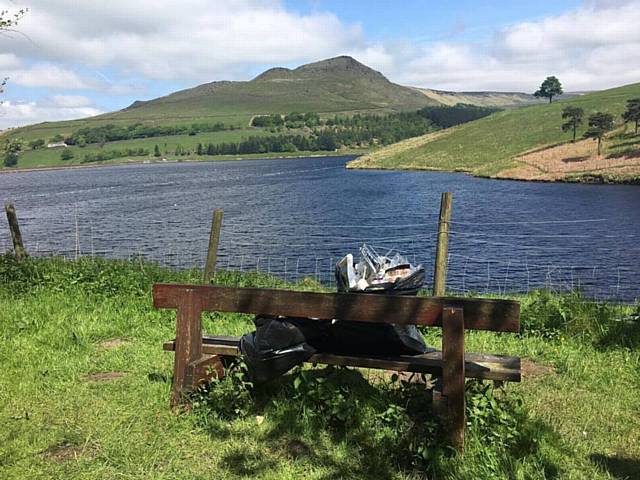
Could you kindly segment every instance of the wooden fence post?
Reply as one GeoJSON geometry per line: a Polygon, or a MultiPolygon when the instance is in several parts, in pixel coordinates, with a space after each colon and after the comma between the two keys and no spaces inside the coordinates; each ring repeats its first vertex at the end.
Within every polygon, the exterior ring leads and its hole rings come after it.
{"type": "Polygon", "coordinates": [[[26,257],[27,255],[26,251],[24,247],[16,213],[15,206],[11,203],[7,202],[5,205],[5,209],[13,243],[15,255],[17,260],[20,261],[26,257]]]}
{"type": "Polygon", "coordinates": [[[223,209],[215,209],[213,215],[206,262],[203,277],[203,283],[208,284],[211,280],[215,271],[219,241],[223,215],[223,209]]]}
{"type": "Polygon", "coordinates": [[[436,255],[434,270],[433,291],[433,296],[444,296],[445,292],[448,261],[449,225],[450,224],[452,205],[452,194],[449,192],[444,192],[441,197],[441,201],[438,230],[437,238],[436,255]]]}

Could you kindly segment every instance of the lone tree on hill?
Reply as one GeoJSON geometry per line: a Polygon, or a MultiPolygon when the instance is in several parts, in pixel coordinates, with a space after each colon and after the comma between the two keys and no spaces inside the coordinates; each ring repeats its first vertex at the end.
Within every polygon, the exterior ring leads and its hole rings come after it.
{"type": "Polygon", "coordinates": [[[602,139],[606,133],[614,128],[614,118],[612,114],[600,112],[597,112],[589,117],[588,122],[589,129],[584,133],[584,138],[590,138],[597,139],[598,155],[599,157],[601,153],[601,145],[602,139]]]}
{"type": "Polygon", "coordinates": [[[638,135],[638,127],[640,120],[640,98],[635,98],[627,101],[627,105],[626,110],[623,114],[623,118],[625,123],[630,122],[635,122],[635,134],[638,135]]]}
{"type": "Polygon", "coordinates": [[[161,155],[161,153],[158,145],[156,144],[154,148],[154,156],[156,157],[160,157],[161,155]]]}
{"type": "Polygon", "coordinates": [[[542,83],[540,87],[534,94],[535,97],[542,97],[549,98],[549,103],[551,103],[554,96],[561,95],[563,92],[562,86],[559,80],[554,76],[548,76],[542,83]]]}
{"type": "Polygon", "coordinates": [[[576,137],[576,131],[578,126],[582,124],[584,112],[582,108],[571,106],[566,106],[562,112],[562,118],[568,121],[562,124],[562,131],[564,132],[572,130],[573,132],[573,138],[572,142],[575,143],[576,137]]]}

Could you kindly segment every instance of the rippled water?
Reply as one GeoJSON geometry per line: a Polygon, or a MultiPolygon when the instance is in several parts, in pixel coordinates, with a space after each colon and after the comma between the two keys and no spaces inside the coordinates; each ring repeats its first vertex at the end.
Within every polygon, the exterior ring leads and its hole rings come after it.
{"type": "MultiPolygon", "coordinates": [[[[580,288],[592,296],[632,300],[640,295],[640,188],[636,186],[612,186],[530,183],[486,180],[453,173],[354,171],[343,168],[348,157],[138,165],[17,173],[0,175],[2,199],[15,201],[28,251],[41,253],[91,254],[115,257],[142,255],[175,266],[203,265],[213,208],[225,210],[219,260],[221,268],[267,271],[290,279],[308,276],[330,282],[334,261],[366,240],[382,251],[394,247],[425,265],[431,275],[440,196],[442,191],[453,191],[454,202],[448,286],[453,290],[486,292],[522,291],[537,287],[561,289],[580,288]]],[[[10,248],[9,232],[5,228],[0,236],[0,249],[10,248]]]]}

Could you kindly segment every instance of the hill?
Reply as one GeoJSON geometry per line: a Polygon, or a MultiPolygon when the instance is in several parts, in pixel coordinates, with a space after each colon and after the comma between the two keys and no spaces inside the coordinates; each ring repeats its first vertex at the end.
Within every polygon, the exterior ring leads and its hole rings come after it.
{"type": "Polygon", "coordinates": [[[67,135],[80,128],[110,123],[129,124],[137,122],[159,124],[176,124],[207,121],[219,121],[238,127],[247,127],[252,116],[259,114],[297,112],[316,112],[322,114],[348,114],[358,112],[384,112],[414,110],[437,103],[414,89],[393,83],[380,73],[346,55],[301,66],[295,69],[277,68],[270,69],[249,81],[217,81],[182,90],[163,97],[147,101],[136,101],[126,108],[87,119],[58,122],[47,122],[10,131],[10,136],[19,135],[28,140],[42,136],[51,137],[57,134],[67,135]]]}
{"type": "Polygon", "coordinates": [[[426,88],[417,88],[415,89],[431,100],[443,105],[453,106],[459,103],[488,107],[511,108],[543,103],[546,100],[537,98],[530,94],[519,92],[493,92],[489,91],[483,92],[454,92],[430,89],[426,88]]]}
{"type": "MultiPolygon", "coordinates": [[[[373,152],[350,163],[349,168],[422,169],[468,172],[480,176],[534,180],[609,180],[614,181],[640,178],[640,137],[626,133],[620,118],[628,99],[640,96],[640,83],[586,94],[548,104],[535,105],[526,108],[506,110],[478,120],[438,132],[410,139],[373,152]],[[607,142],[603,158],[596,158],[594,142],[587,141],[564,147],[571,137],[561,131],[561,111],[567,104],[584,108],[585,117],[596,111],[610,112],[615,115],[620,128],[612,134],[607,142]],[[524,156],[532,154],[537,152],[536,157],[524,156]],[[539,155],[544,150],[546,155],[539,155]]],[[[582,134],[586,128],[586,121],[578,133],[582,134]]]]}
{"type": "MultiPolygon", "coordinates": [[[[546,103],[547,99],[538,98],[531,94],[520,92],[503,92],[489,91],[467,92],[456,92],[437,90],[425,88],[415,88],[420,92],[433,101],[442,105],[453,106],[459,103],[486,107],[509,108],[514,108],[546,103]]],[[[556,100],[567,99],[581,94],[582,93],[569,92],[556,97],[556,100]]]]}

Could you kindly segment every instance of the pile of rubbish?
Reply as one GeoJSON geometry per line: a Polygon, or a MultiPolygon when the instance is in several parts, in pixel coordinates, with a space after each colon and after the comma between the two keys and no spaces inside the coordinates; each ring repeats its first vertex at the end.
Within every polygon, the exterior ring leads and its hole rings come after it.
{"type": "Polygon", "coordinates": [[[339,292],[390,293],[400,295],[415,295],[425,282],[425,269],[420,265],[414,266],[403,256],[396,252],[392,257],[390,251],[385,255],[380,255],[371,247],[364,244],[360,249],[360,261],[355,264],[353,254],[348,254],[336,264],[336,279],[339,292]]]}
{"type": "MultiPolygon", "coordinates": [[[[240,348],[254,383],[263,383],[278,377],[307,360],[315,353],[379,356],[392,355],[419,355],[435,350],[427,346],[415,325],[376,324],[336,319],[330,322],[304,318],[258,316],[253,320],[257,330],[241,337],[240,348]]],[[[415,295],[425,282],[425,269],[420,265],[415,266],[399,253],[380,255],[371,247],[364,244],[360,250],[360,260],[355,264],[353,254],[348,254],[337,263],[335,273],[338,292],[354,292],[399,295],[415,295]]]]}

